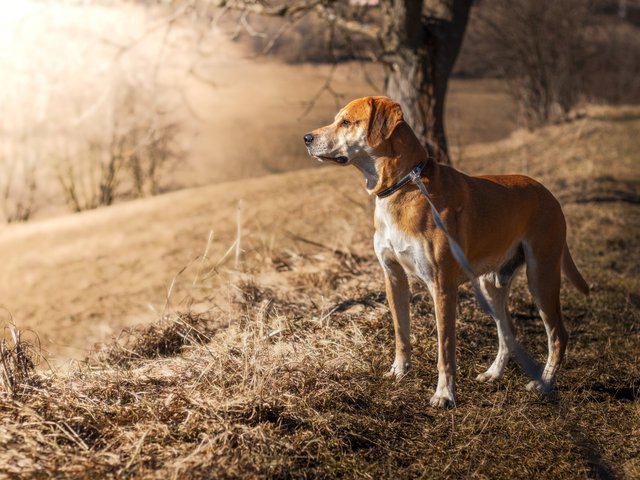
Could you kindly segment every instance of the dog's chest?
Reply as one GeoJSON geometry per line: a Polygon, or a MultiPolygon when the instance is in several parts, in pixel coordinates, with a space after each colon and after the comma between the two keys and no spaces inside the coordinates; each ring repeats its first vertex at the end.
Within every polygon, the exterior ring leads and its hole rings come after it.
{"type": "Polygon", "coordinates": [[[374,236],[374,248],[378,259],[384,268],[388,270],[391,264],[397,263],[401,265],[407,274],[411,275],[428,284],[432,282],[432,264],[428,250],[428,246],[418,238],[408,234],[401,230],[392,216],[385,206],[384,200],[376,199],[375,219],[376,229],[374,236]]]}

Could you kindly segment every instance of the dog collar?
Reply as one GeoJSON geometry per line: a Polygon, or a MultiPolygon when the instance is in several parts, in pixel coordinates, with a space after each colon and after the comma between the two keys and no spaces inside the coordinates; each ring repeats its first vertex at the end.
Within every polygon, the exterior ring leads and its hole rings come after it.
{"type": "Polygon", "coordinates": [[[384,198],[389,196],[417,177],[418,179],[427,163],[423,161],[417,165],[407,174],[392,186],[385,189],[377,194],[378,198],[384,198]]]}

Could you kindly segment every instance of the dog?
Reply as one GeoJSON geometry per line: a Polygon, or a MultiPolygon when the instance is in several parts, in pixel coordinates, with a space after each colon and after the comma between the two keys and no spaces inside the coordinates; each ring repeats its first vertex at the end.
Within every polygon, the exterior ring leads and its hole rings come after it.
{"type": "Polygon", "coordinates": [[[525,264],[528,286],[539,310],[548,338],[548,357],[540,377],[531,381],[526,388],[544,390],[544,386],[553,386],[567,346],[568,335],[563,322],[560,299],[561,270],[582,294],[588,295],[589,287],[575,265],[566,242],[566,221],[559,202],[543,185],[528,177],[520,175],[469,176],[449,166],[437,163],[425,150],[410,127],[404,120],[400,105],[385,96],[355,99],[339,111],[332,123],[304,135],[304,141],[310,155],[322,161],[344,166],[353,165],[364,175],[366,191],[376,196],[374,219],[374,250],[384,272],[387,299],[393,320],[395,336],[395,359],[387,375],[400,380],[411,366],[409,278],[414,278],[426,286],[434,302],[438,343],[438,383],[430,404],[435,407],[450,407],[456,404],[456,345],[455,322],[459,286],[467,280],[463,270],[453,257],[446,236],[437,227],[426,199],[414,183],[399,184],[417,165],[421,167],[420,178],[427,188],[449,234],[456,239],[468,259],[481,291],[490,305],[498,330],[498,353],[492,364],[476,380],[490,382],[501,378],[510,357],[516,353],[514,327],[507,306],[509,290],[515,275],[525,264]]]}

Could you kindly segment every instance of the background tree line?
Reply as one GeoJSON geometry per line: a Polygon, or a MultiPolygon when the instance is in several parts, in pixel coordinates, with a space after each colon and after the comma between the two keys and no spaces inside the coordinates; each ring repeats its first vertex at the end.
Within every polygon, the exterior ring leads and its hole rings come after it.
{"type": "MultiPolygon", "coordinates": [[[[401,1],[382,0],[378,2],[341,2],[318,2],[334,9],[330,17],[311,8],[304,17],[267,18],[254,15],[249,20],[259,35],[244,31],[243,36],[250,41],[257,54],[267,50],[291,63],[344,61],[381,62],[385,68],[385,92],[400,101],[418,133],[447,150],[443,113],[447,81],[450,75],[465,77],[504,79],[518,104],[520,124],[530,127],[565,118],[579,102],[634,103],[640,102],[640,2],[623,0],[494,0],[458,1],[449,0],[401,1]],[[397,37],[410,42],[405,47],[413,52],[412,62],[395,64],[388,51],[398,47],[398,39],[390,39],[389,29],[397,29],[397,37]],[[436,105],[434,118],[416,119],[420,103],[430,101],[436,105]],[[386,38],[374,38],[357,30],[363,25],[381,25],[386,38]],[[439,61],[446,63],[435,70],[441,78],[420,78],[419,67],[425,65],[423,70],[439,61]],[[414,83],[412,95],[402,94],[398,76],[414,83]],[[287,28],[282,32],[282,21],[288,22],[287,28]],[[427,101],[421,96],[434,97],[427,101]]],[[[236,2],[223,2],[244,9],[236,2]]]]}

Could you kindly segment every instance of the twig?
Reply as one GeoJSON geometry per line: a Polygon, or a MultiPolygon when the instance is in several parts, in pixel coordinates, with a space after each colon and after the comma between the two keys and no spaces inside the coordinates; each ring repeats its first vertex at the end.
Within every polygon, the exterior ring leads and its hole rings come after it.
{"type": "Polygon", "coordinates": [[[240,23],[246,32],[252,37],[262,38],[266,38],[269,36],[265,33],[256,31],[247,20],[248,12],[243,12],[240,18],[240,23]]]}
{"type": "Polygon", "coordinates": [[[170,304],[171,297],[175,283],[178,277],[196,261],[200,257],[196,257],[182,268],[173,278],[167,292],[165,303],[162,313],[162,319],[164,319],[168,308],[170,304]]]}
{"type": "Polygon", "coordinates": [[[302,113],[297,119],[301,119],[305,117],[312,111],[316,104],[319,99],[325,91],[329,92],[333,96],[336,103],[336,107],[339,107],[342,99],[344,95],[339,93],[333,89],[332,84],[333,79],[335,71],[337,67],[337,63],[333,63],[330,72],[325,81],[321,87],[312,97],[308,102],[304,102],[305,107],[302,113]]]}
{"type": "Polygon", "coordinates": [[[214,231],[210,230],[205,250],[201,258],[201,261],[193,281],[192,287],[195,287],[196,283],[204,265],[204,263],[208,258],[208,254],[214,235],[214,231]]]}
{"type": "Polygon", "coordinates": [[[235,269],[238,269],[240,261],[241,249],[241,238],[242,234],[241,221],[242,206],[241,201],[238,201],[236,216],[237,229],[236,230],[235,253],[235,269]]]}
{"type": "Polygon", "coordinates": [[[105,39],[104,41],[118,47],[118,50],[114,58],[114,62],[118,60],[127,52],[132,49],[153,33],[163,27],[170,29],[174,22],[176,21],[185,14],[191,5],[187,3],[180,8],[170,16],[164,19],[157,24],[144,31],[142,34],[132,41],[125,45],[118,45],[111,41],[105,39]]]}
{"type": "Polygon", "coordinates": [[[124,468],[125,471],[129,469],[140,452],[145,439],[149,431],[150,430],[146,430],[142,435],[140,439],[137,443],[134,451],[131,456],[131,457],[128,462],[124,468]]]}

